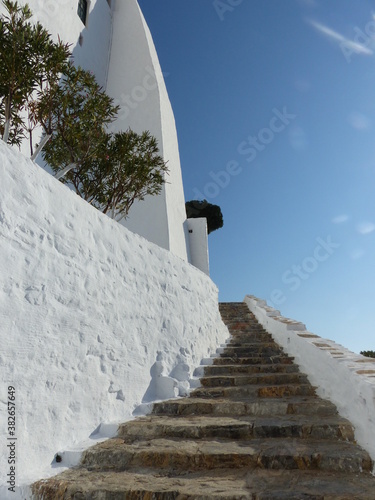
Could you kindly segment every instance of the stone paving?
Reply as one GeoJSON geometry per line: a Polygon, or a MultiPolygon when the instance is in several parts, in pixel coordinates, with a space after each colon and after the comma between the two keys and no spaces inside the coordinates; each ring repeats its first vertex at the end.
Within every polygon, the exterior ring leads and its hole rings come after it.
{"type": "Polygon", "coordinates": [[[48,480],[33,484],[34,499],[76,499],[118,500],[127,499],[182,499],[323,500],[375,500],[375,479],[371,474],[373,464],[368,453],[355,444],[352,424],[339,416],[333,404],[318,397],[306,377],[261,326],[244,303],[226,303],[220,305],[221,314],[232,336],[230,342],[214,360],[212,365],[198,368],[203,374],[200,387],[193,391],[189,397],[156,403],[151,415],[121,425],[117,436],[91,448],[85,452],[80,465],[48,480]]]}

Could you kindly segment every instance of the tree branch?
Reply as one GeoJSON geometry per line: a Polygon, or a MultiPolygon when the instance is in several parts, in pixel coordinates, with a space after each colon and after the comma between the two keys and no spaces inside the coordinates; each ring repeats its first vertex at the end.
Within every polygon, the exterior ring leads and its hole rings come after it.
{"type": "Polygon", "coordinates": [[[70,163],[68,166],[62,169],[55,174],[55,178],[59,180],[59,179],[63,177],[70,171],[77,166],[75,163],[70,163]]]}

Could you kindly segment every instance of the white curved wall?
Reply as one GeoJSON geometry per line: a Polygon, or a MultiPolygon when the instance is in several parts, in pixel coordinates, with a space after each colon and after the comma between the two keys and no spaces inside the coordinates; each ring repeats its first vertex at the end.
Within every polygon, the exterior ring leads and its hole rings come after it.
{"type": "Polygon", "coordinates": [[[114,5],[113,22],[113,36],[108,78],[107,91],[121,107],[119,118],[115,124],[114,130],[125,130],[130,127],[137,132],[148,130],[157,138],[161,154],[168,163],[169,170],[162,194],[157,197],[149,197],[132,208],[129,218],[124,224],[128,228],[167,249],[187,261],[187,252],[183,224],[186,218],[177,136],[174,118],[152,37],[136,0],[116,1],[114,5]]]}

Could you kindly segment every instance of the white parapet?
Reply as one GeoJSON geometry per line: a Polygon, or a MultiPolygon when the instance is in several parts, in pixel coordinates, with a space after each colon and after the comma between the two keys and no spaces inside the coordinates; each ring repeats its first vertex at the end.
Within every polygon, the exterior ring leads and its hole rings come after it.
{"type": "Polygon", "coordinates": [[[321,397],[329,400],[337,406],[339,413],[353,424],[357,442],[368,451],[372,458],[375,459],[375,359],[368,358],[354,353],[330,340],[324,339],[306,330],[305,324],[282,317],[279,311],[267,306],[266,302],[248,294],[244,300],[253,314],[274,339],[289,355],[294,357],[302,372],[306,373],[312,385],[317,386],[317,394],[321,397]]]}
{"type": "Polygon", "coordinates": [[[190,263],[209,276],[209,258],[208,243],[207,220],[208,219],[204,218],[193,218],[187,219],[186,223],[188,230],[189,237],[190,259],[190,263]]]}

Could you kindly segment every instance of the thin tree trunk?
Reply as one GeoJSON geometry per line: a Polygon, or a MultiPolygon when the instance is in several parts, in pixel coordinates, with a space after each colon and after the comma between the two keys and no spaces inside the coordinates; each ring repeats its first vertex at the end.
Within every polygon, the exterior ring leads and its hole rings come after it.
{"type": "Polygon", "coordinates": [[[66,167],[61,170],[55,174],[55,178],[58,179],[62,178],[63,177],[71,170],[76,167],[76,165],[75,163],[71,163],[66,167]]]}
{"type": "MultiPolygon", "coordinates": [[[[35,161],[37,157],[45,145],[49,140],[51,138],[51,134],[49,134],[43,136],[40,143],[33,154],[31,156],[31,160],[35,161]]],[[[32,149],[32,144],[31,147],[32,149]]]]}
{"type": "Polygon", "coordinates": [[[32,131],[33,130],[29,129],[29,142],[31,158],[33,158],[33,144],[32,135],[32,131]]]}
{"type": "Polygon", "coordinates": [[[7,143],[9,138],[11,126],[12,117],[11,113],[12,93],[11,89],[10,91],[9,89],[9,93],[4,102],[5,108],[5,120],[3,138],[3,142],[7,143]]]}
{"type": "Polygon", "coordinates": [[[5,143],[7,143],[9,138],[10,131],[11,121],[9,118],[5,123],[4,128],[3,138],[2,138],[5,143]]]}

